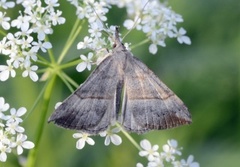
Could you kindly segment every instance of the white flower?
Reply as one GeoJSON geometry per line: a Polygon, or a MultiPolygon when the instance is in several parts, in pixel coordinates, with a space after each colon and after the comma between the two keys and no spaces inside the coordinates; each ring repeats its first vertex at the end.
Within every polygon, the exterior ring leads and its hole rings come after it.
{"type": "MultiPolygon", "coordinates": [[[[3,113],[1,112],[4,112],[8,110],[10,106],[9,105],[8,103],[5,103],[5,99],[2,97],[0,97],[0,114],[1,114],[3,113]]],[[[1,115],[0,116],[1,119],[1,115]]]]}
{"type": "Polygon", "coordinates": [[[64,24],[66,20],[65,18],[59,16],[62,14],[62,11],[57,10],[57,13],[53,12],[51,12],[50,17],[51,19],[49,20],[51,20],[53,25],[56,26],[57,24],[61,25],[59,24],[64,24]]]}
{"type": "Polygon", "coordinates": [[[19,127],[19,122],[7,122],[6,124],[7,128],[6,126],[6,131],[7,131],[12,134],[14,135],[17,133],[15,132],[22,133],[26,130],[22,127],[20,125],[19,127]]]}
{"type": "Polygon", "coordinates": [[[89,28],[88,32],[89,32],[91,37],[101,37],[102,33],[100,32],[102,28],[103,27],[98,27],[100,26],[96,23],[92,23],[89,28]]]}
{"type": "Polygon", "coordinates": [[[168,144],[164,145],[163,146],[163,151],[165,152],[161,153],[161,155],[164,159],[165,158],[166,161],[168,162],[173,161],[175,160],[175,156],[174,156],[175,154],[180,155],[181,155],[181,153],[177,148],[177,141],[172,139],[173,140],[168,140],[168,144]]]}
{"type": "Polygon", "coordinates": [[[149,161],[153,161],[155,158],[159,156],[159,153],[157,151],[159,147],[158,145],[155,145],[152,147],[150,142],[147,140],[145,139],[141,141],[140,144],[140,146],[144,149],[138,153],[140,154],[138,155],[143,156],[147,156],[149,161]]]}
{"type": "Polygon", "coordinates": [[[23,37],[20,41],[20,44],[19,44],[23,50],[24,49],[31,47],[31,42],[33,41],[33,37],[29,36],[25,37],[27,38],[23,37]]]}
{"type": "Polygon", "coordinates": [[[177,39],[180,44],[184,43],[190,45],[191,43],[191,41],[189,37],[184,34],[186,34],[186,30],[184,28],[180,28],[178,32],[176,29],[176,35],[177,39]]]}
{"type": "Polygon", "coordinates": [[[22,30],[17,32],[14,34],[16,37],[24,36],[23,37],[27,36],[28,38],[31,37],[32,39],[34,38],[30,36],[29,36],[33,31],[32,27],[31,29],[30,26],[29,22],[25,22],[21,25],[20,29],[22,30]]]}
{"type": "Polygon", "coordinates": [[[91,64],[92,60],[91,60],[93,56],[93,54],[91,51],[89,54],[88,52],[88,57],[84,56],[85,55],[80,55],[80,58],[84,61],[80,63],[79,63],[76,68],[78,72],[82,72],[83,71],[87,68],[89,70],[91,70],[91,64]]]}
{"type": "Polygon", "coordinates": [[[76,14],[78,17],[78,18],[83,19],[85,17],[87,17],[88,19],[90,12],[91,14],[92,10],[91,7],[87,5],[86,7],[76,6],[77,9],[76,14]]]}
{"type": "Polygon", "coordinates": [[[52,48],[52,44],[49,42],[43,42],[43,43],[40,41],[36,42],[32,42],[33,47],[33,51],[37,52],[40,48],[42,51],[43,52],[47,52],[47,48],[48,49],[52,48]]]}
{"type": "Polygon", "coordinates": [[[172,163],[173,167],[186,167],[179,161],[173,161],[172,163]]]}
{"type": "Polygon", "coordinates": [[[158,50],[157,45],[155,44],[151,44],[149,47],[149,52],[153,54],[156,54],[158,50]]]}
{"type": "Polygon", "coordinates": [[[144,167],[143,164],[139,163],[138,164],[137,162],[136,167],[144,167]]]}
{"type": "Polygon", "coordinates": [[[37,61],[38,59],[37,55],[36,54],[36,53],[32,47],[29,51],[24,51],[22,52],[25,57],[25,61],[31,61],[29,60],[37,61]]]}
{"type": "Polygon", "coordinates": [[[85,145],[86,141],[89,145],[94,145],[95,143],[93,139],[89,137],[88,138],[89,134],[85,133],[74,133],[73,136],[73,138],[77,138],[75,139],[79,138],[79,139],[76,144],[76,148],[78,149],[82,149],[85,145]]]}
{"type": "Polygon", "coordinates": [[[54,107],[56,109],[63,103],[61,102],[57,102],[54,107]]]}
{"type": "Polygon", "coordinates": [[[9,66],[4,65],[0,65],[0,81],[6,81],[9,77],[11,74],[11,77],[15,77],[16,74],[15,69],[14,71],[12,64],[11,66],[11,61],[9,60],[7,60],[7,65],[9,66]]]}
{"type": "Polygon", "coordinates": [[[193,155],[189,155],[188,159],[186,160],[188,161],[182,160],[181,159],[181,163],[183,166],[190,167],[199,167],[200,166],[199,163],[195,162],[193,162],[194,158],[193,155]]]}
{"type": "Polygon", "coordinates": [[[46,34],[50,34],[52,33],[52,29],[47,25],[43,24],[42,23],[38,21],[37,23],[36,21],[36,27],[33,28],[33,32],[35,32],[39,35],[37,35],[38,40],[43,41],[45,38],[46,34]]]}
{"type": "Polygon", "coordinates": [[[3,9],[13,8],[15,5],[15,3],[11,1],[6,2],[8,1],[6,0],[0,0],[0,7],[5,8],[3,9]]]}
{"type": "Polygon", "coordinates": [[[90,48],[91,46],[92,41],[93,41],[91,37],[90,39],[87,35],[85,38],[84,36],[84,41],[83,42],[79,42],[77,46],[77,49],[81,49],[90,48]]]}
{"type": "Polygon", "coordinates": [[[26,69],[22,74],[23,77],[25,77],[29,76],[30,77],[32,81],[36,82],[38,79],[39,78],[37,74],[36,73],[36,72],[38,68],[38,66],[34,65],[32,66],[28,65],[30,66],[25,66],[25,70],[26,69]]]}
{"type": "Polygon", "coordinates": [[[25,107],[20,107],[17,111],[15,108],[11,108],[10,110],[10,114],[12,115],[8,115],[4,118],[8,121],[6,122],[15,122],[15,121],[19,123],[23,121],[20,117],[24,115],[26,112],[27,111],[25,107]]]}
{"type": "Polygon", "coordinates": [[[24,25],[29,24],[29,22],[31,19],[31,17],[26,15],[23,16],[21,12],[18,14],[20,14],[17,18],[17,19],[12,20],[11,25],[13,27],[17,27],[19,30],[22,26],[26,26],[24,25]]]}
{"type": "Polygon", "coordinates": [[[7,154],[5,154],[11,152],[11,149],[7,146],[0,142],[0,153],[1,151],[0,156],[0,161],[5,162],[7,159],[7,154]]]}
{"type": "Polygon", "coordinates": [[[10,24],[7,22],[10,21],[10,17],[5,17],[5,14],[7,13],[0,12],[0,24],[3,28],[3,29],[7,30],[10,29],[10,24]]]}
{"type": "Polygon", "coordinates": [[[11,141],[10,139],[9,141],[8,134],[4,133],[4,132],[1,128],[0,133],[0,143],[1,143],[5,145],[9,145],[11,141]]]}
{"type": "Polygon", "coordinates": [[[152,161],[149,161],[148,163],[148,167],[164,167],[164,164],[162,159],[160,156],[156,158],[152,161]]]}
{"type": "Polygon", "coordinates": [[[52,11],[54,7],[59,7],[60,5],[58,2],[58,0],[44,0],[44,2],[48,5],[47,8],[50,8],[51,12],[52,11]]]}
{"type": "Polygon", "coordinates": [[[119,145],[123,142],[122,141],[121,137],[115,134],[116,132],[117,134],[120,130],[118,127],[117,128],[111,129],[108,130],[100,133],[101,138],[102,137],[106,137],[105,140],[104,144],[107,146],[110,144],[111,141],[114,145],[119,145]]]}
{"type": "Polygon", "coordinates": [[[10,54],[10,50],[8,49],[8,45],[7,41],[6,43],[7,39],[5,36],[0,42],[0,55],[1,53],[5,55],[6,55],[10,54]]]}
{"type": "Polygon", "coordinates": [[[23,153],[23,148],[26,149],[32,149],[34,147],[34,143],[30,141],[25,141],[27,140],[27,136],[23,134],[18,134],[16,140],[17,141],[13,144],[17,145],[14,147],[17,147],[17,154],[19,155],[23,153]]]}
{"type": "Polygon", "coordinates": [[[135,23],[133,20],[129,19],[128,19],[124,21],[123,26],[127,28],[129,30],[133,28],[135,27],[133,27],[135,23]]]}

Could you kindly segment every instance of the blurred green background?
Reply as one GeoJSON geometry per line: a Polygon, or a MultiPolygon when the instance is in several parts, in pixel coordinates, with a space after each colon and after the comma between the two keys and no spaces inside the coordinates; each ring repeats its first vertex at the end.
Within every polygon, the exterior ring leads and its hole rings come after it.
{"type": "MultiPolygon", "coordinates": [[[[181,98],[188,107],[192,115],[193,123],[189,126],[184,126],[169,130],[155,131],[142,135],[131,134],[138,142],[142,139],[147,138],[154,144],[162,145],[166,143],[167,139],[174,139],[178,140],[180,146],[184,148],[182,158],[186,159],[189,154],[194,155],[195,161],[199,162],[202,167],[230,167],[239,166],[240,162],[240,122],[239,99],[240,95],[239,74],[240,38],[240,0],[221,1],[217,0],[170,0],[169,3],[172,7],[172,9],[183,16],[184,22],[180,25],[187,30],[187,35],[192,39],[192,45],[182,45],[173,39],[167,39],[167,48],[159,48],[157,55],[150,55],[148,51],[148,44],[132,50],[133,54],[142,60],[151,69],[181,98]]],[[[72,138],[73,131],[63,129],[59,128],[52,124],[47,124],[47,119],[38,154],[36,167],[78,167],[82,166],[91,167],[110,167],[135,166],[137,162],[147,162],[138,155],[138,150],[121,134],[124,142],[119,146],[111,145],[107,147],[103,145],[104,139],[99,137],[94,137],[96,144],[93,146],[87,146],[82,150],[77,150],[75,147],[76,140],[72,138]]],[[[24,106],[30,110],[39,93],[43,87],[44,83],[34,83],[29,79],[24,78],[18,73],[17,77],[0,83],[0,93],[11,106],[17,108],[24,106]]],[[[60,8],[63,12],[63,16],[67,19],[66,24],[59,26],[54,29],[54,34],[50,36],[50,41],[52,42],[54,54],[58,56],[69,34],[70,27],[72,27],[76,19],[75,12],[75,8],[64,0],[60,0],[60,8]]],[[[36,135],[36,130],[41,112],[38,108],[29,114],[24,121],[24,125],[29,140],[34,142],[36,135]]],[[[54,104],[66,98],[70,93],[66,86],[59,79],[52,95],[51,104],[49,109],[48,116],[54,111],[54,104]]],[[[123,20],[126,18],[124,9],[113,8],[109,14],[109,24],[121,25],[123,20]]],[[[77,73],[73,67],[72,69],[65,71],[79,84],[83,82],[89,74],[89,72],[77,73]]],[[[132,31],[124,41],[134,44],[138,43],[144,39],[144,35],[137,31],[132,31]]],[[[15,167],[17,160],[15,156],[9,154],[7,163],[0,163],[0,166],[9,167],[15,167]]],[[[69,54],[70,58],[78,57],[82,53],[76,50],[76,42],[69,54]]],[[[78,41],[82,40],[86,33],[86,28],[82,32],[77,41],[78,41]]],[[[127,33],[122,26],[122,34],[127,33]]],[[[13,16],[18,13],[12,13],[13,16]]]]}

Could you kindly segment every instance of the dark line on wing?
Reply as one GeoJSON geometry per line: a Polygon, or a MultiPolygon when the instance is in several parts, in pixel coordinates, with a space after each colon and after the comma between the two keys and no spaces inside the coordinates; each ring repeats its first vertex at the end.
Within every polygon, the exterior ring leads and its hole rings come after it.
{"type": "Polygon", "coordinates": [[[105,97],[93,96],[86,97],[82,97],[79,95],[75,93],[73,94],[77,96],[81,99],[114,99],[111,97],[107,97],[109,98],[105,97]]]}
{"type": "Polygon", "coordinates": [[[131,98],[127,98],[130,100],[135,100],[144,99],[142,100],[147,99],[157,99],[164,100],[169,98],[175,95],[176,94],[172,94],[164,98],[155,97],[157,98],[153,97],[141,97],[135,98],[137,97],[131,98]]]}

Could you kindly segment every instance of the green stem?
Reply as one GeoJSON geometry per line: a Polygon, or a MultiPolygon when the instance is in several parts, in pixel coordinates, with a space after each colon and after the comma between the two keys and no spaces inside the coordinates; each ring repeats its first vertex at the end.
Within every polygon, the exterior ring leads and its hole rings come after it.
{"type": "Polygon", "coordinates": [[[71,84],[76,88],[80,87],[78,86],[80,85],[76,82],[70,77],[66,74],[67,73],[62,72],[62,75],[66,80],[67,81],[71,84]]]}
{"type": "Polygon", "coordinates": [[[0,34],[3,34],[1,35],[6,36],[6,33],[4,31],[0,30],[0,34]]]}
{"type": "Polygon", "coordinates": [[[132,46],[131,49],[134,49],[135,47],[139,47],[139,46],[144,44],[150,41],[148,40],[150,39],[146,39],[141,42],[137,44],[132,46]]]}
{"type": "Polygon", "coordinates": [[[71,93],[75,91],[74,90],[70,84],[64,76],[64,74],[63,73],[59,73],[58,75],[68,88],[71,92],[71,93]]]}
{"type": "MultiPolygon", "coordinates": [[[[47,52],[48,50],[48,54],[50,58],[52,64],[55,64],[55,60],[52,49],[48,49],[47,52]]],[[[46,36],[45,41],[46,42],[48,42],[49,41],[48,36],[46,36]]]]}
{"type": "Polygon", "coordinates": [[[26,167],[34,167],[36,162],[37,154],[39,147],[40,141],[43,133],[45,122],[46,124],[46,118],[49,105],[50,99],[55,82],[56,78],[56,75],[53,75],[53,76],[50,81],[49,81],[43,96],[43,102],[41,111],[42,115],[41,115],[39,124],[38,125],[34,149],[32,149],[29,153],[28,157],[28,161],[26,165],[26,167]]]}
{"type": "Polygon", "coordinates": [[[74,25],[69,37],[61,53],[57,62],[59,64],[61,63],[68,50],[69,50],[77,36],[78,36],[82,28],[82,26],[84,22],[83,20],[81,25],[79,25],[80,21],[78,18],[77,21],[75,23],[75,25],[74,25]]]}
{"type": "Polygon", "coordinates": [[[59,65],[60,68],[63,69],[75,66],[81,62],[82,60],[79,58],[75,60],[62,65],[59,65]]]}
{"type": "Polygon", "coordinates": [[[121,124],[120,126],[117,122],[116,125],[120,128],[122,132],[129,140],[140,152],[142,150],[138,143],[133,139],[131,135],[129,135],[129,133],[124,130],[121,126],[121,124]]]}

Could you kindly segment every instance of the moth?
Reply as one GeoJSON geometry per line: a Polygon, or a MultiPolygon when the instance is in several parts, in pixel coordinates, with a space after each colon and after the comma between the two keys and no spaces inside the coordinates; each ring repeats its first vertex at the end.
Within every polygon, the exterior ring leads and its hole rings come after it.
{"type": "Polygon", "coordinates": [[[82,85],[61,104],[49,118],[49,122],[53,122],[58,125],[64,128],[72,129],[92,134],[97,134],[100,132],[104,131],[110,126],[118,122],[126,131],[139,133],[144,133],[151,130],[156,130],[172,128],[177,126],[191,123],[191,116],[186,106],[147,66],[134,56],[125,47],[121,42],[119,36],[118,28],[116,28],[115,37],[115,46],[113,49],[112,54],[103,60],[90,75],[82,85]]]}

